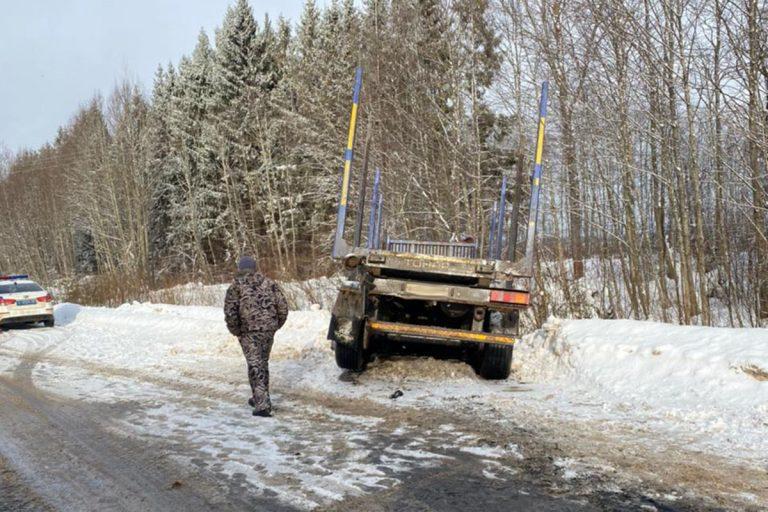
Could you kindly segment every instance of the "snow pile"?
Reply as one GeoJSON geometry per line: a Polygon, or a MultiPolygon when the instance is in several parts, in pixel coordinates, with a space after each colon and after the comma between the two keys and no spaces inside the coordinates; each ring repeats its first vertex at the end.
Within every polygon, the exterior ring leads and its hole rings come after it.
{"type": "MultiPolygon", "coordinates": [[[[695,327],[626,320],[555,320],[533,335],[527,337],[516,348],[516,375],[524,381],[549,382],[568,390],[574,400],[604,409],[614,417],[630,414],[649,424],[671,421],[685,425],[705,443],[719,440],[748,447],[753,442],[768,446],[764,436],[768,422],[768,330],[695,327]]],[[[574,407],[576,414],[585,414],[585,408],[574,407]]],[[[600,416],[593,410],[590,414],[600,416]]]]}
{"type": "Polygon", "coordinates": [[[57,323],[64,327],[44,336],[35,331],[19,332],[9,343],[14,346],[24,343],[33,345],[55,343],[55,354],[125,369],[155,370],[161,368],[182,373],[199,366],[210,357],[235,357],[240,355],[240,347],[226,329],[222,308],[141,303],[135,302],[117,308],[93,307],[82,307],[69,304],[57,305],[55,311],[57,323]],[[70,322],[61,322],[69,316],[70,322]]]}
{"type": "Polygon", "coordinates": [[[545,380],[567,375],[570,379],[638,401],[652,400],[672,404],[702,401],[715,402],[720,407],[756,407],[768,403],[768,367],[768,329],[737,329],[681,326],[629,320],[577,320],[573,321],[554,321],[519,345],[516,356],[522,360],[518,370],[519,376],[525,380],[545,380]]]}
{"type": "Polygon", "coordinates": [[[83,308],[76,304],[66,303],[55,305],[54,316],[56,325],[61,326],[70,324],[74,321],[81,310],[83,308]]]}
{"type": "Polygon", "coordinates": [[[286,325],[276,333],[271,355],[271,360],[298,359],[320,354],[323,358],[330,360],[333,356],[327,336],[328,327],[330,322],[330,312],[318,310],[316,311],[296,311],[290,312],[286,325]]]}
{"type": "MultiPolygon", "coordinates": [[[[226,329],[223,310],[217,307],[185,306],[134,302],[117,308],[83,307],[72,304],[60,304],[55,307],[56,324],[67,327],[68,334],[57,348],[58,353],[75,356],[124,368],[141,368],[149,366],[163,366],[183,369],[194,368],[211,357],[237,358],[240,363],[241,350],[237,341],[226,329]],[[109,342],[95,341],[96,338],[106,338],[109,342]]],[[[276,334],[272,352],[272,360],[298,359],[313,354],[322,354],[328,361],[333,357],[326,336],[331,313],[319,310],[290,312],[286,325],[276,334]]],[[[42,342],[48,340],[33,330],[14,336],[9,347],[19,343],[42,342]]]]}
{"type": "Polygon", "coordinates": [[[385,380],[403,383],[410,383],[428,380],[455,383],[460,380],[469,383],[475,383],[480,380],[470,366],[463,362],[456,360],[441,360],[425,357],[392,357],[385,359],[378,359],[370,365],[366,373],[366,377],[375,380],[385,380]]]}

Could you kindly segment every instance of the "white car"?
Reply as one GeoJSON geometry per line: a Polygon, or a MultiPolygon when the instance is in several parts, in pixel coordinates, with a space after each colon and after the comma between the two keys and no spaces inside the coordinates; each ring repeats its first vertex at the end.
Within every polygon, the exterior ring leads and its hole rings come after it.
{"type": "Polygon", "coordinates": [[[39,285],[30,279],[28,275],[0,275],[0,326],[36,323],[41,322],[47,327],[54,327],[53,297],[39,285]]]}

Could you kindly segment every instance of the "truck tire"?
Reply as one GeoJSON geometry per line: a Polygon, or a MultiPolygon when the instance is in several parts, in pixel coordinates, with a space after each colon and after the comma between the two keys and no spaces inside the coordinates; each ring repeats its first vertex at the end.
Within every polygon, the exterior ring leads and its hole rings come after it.
{"type": "Polygon", "coordinates": [[[509,345],[500,345],[486,344],[482,353],[479,370],[479,373],[482,378],[490,380],[501,380],[506,379],[510,376],[513,353],[513,346],[509,345]]]}
{"type": "Polygon", "coordinates": [[[363,347],[363,339],[364,333],[360,331],[365,329],[362,325],[362,321],[358,321],[357,330],[353,321],[352,332],[358,331],[357,335],[352,343],[340,341],[337,331],[338,325],[338,320],[336,315],[332,315],[329,327],[328,338],[333,340],[333,346],[336,362],[338,367],[356,372],[360,372],[364,370],[367,364],[367,359],[365,351],[363,347]]]}
{"type": "Polygon", "coordinates": [[[365,369],[367,361],[361,343],[357,342],[351,345],[338,342],[334,342],[335,359],[337,364],[340,368],[356,372],[361,372],[365,369]]]}
{"type": "Polygon", "coordinates": [[[54,327],[55,323],[55,321],[52,317],[51,319],[47,320],[46,319],[43,323],[45,327],[50,328],[54,327]]]}

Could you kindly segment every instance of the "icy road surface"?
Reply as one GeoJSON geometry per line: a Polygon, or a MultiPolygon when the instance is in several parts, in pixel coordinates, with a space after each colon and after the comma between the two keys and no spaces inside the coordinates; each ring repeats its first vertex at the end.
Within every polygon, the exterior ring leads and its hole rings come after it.
{"type": "Polygon", "coordinates": [[[43,510],[552,510],[759,510],[768,505],[766,379],[767,331],[685,328],[638,322],[553,322],[517,347],[516,380],[493,383],[480,381],[465,364],[421,358],[377,361],[365,375],[349,375],[336,369],[325,335],[329,313],[322,311],[293,312],[276,340],[272,366],[275,418],[261,419],[250,417],[242,357],[237,342],[226,333],[220,309],[138,304],[111,309],[64,305],[57,307],[58,328],[10,330],[0,334],[0,512],[43,510]],[[388,397],[397,389],[405,394],[394,401],[388,397]]]}

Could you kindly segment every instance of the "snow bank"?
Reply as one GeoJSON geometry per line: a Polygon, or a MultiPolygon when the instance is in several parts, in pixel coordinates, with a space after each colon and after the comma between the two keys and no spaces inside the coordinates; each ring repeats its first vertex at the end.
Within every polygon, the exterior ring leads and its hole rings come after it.
{"type": "MultiPolygon", "coordinates": [[[[56,305],[55,313],[58,325],[69,326],[66,341],[57,347],[57,352],[68,355],[86,356],[90,360],[104,362],[109,361],[111,366],[127,367],[166,366],[186,370],[197,367],[213,358],[236,358],[240,362],[241,350],[237,341],[226,329],[222,308],[216,307],[157,304],[133,302],[116,308],[84,307],[72,304],[56,305]]],[[[324,357],[330,360],[332,356],[326,336],[331,313],[316,309],[309,311],[291,311],[285,326],[276,335],[272,353],[272,360],[300,359],[312,353],[325,351],[324,357]]],[[[45,339],[33,330],[15,337],[20,342],[41,341],[45,339]]]]}
{"type": "Polygon", "coordinates": [[[716,402],[722,408],[764,407],[768,402],[768,337],[767,329],[737,329],[681,326],[629,320],[574,320],[551,322],[534,335],[526,338],[517,348],[518,374],[522,379],[539,381],[566,378],[628,398],[670,405],[691,402],[716,402]]]}
{"type": "Polygon", "coordinates": [[[626,320],[552,320],[533,335],[526,337],[516,348],[515,374],[524,381],[552,383],[566,390],[580,402],[591,404],[591,408],[572,407],[574,413],[601,416],[595,409],[602,409],[614,418],[631,415],[649,424],[671,422],[697,436],[706,444],[710,440],[740,445],[750,451],[753,442],[764,446],[763,457],[768,451],[765,435],[768,429],[768,330],[695,327],[626,320]]]}
{"type": "Polygon", "coordinates": [[[330,313],[322,310],[291,312],[285,326],[280,330],[276,334],[271,356],[271,360],[300,359],[318,354],[330,361],[332,354],[327,336],[328,327],[330,322],[330,313]]]}

